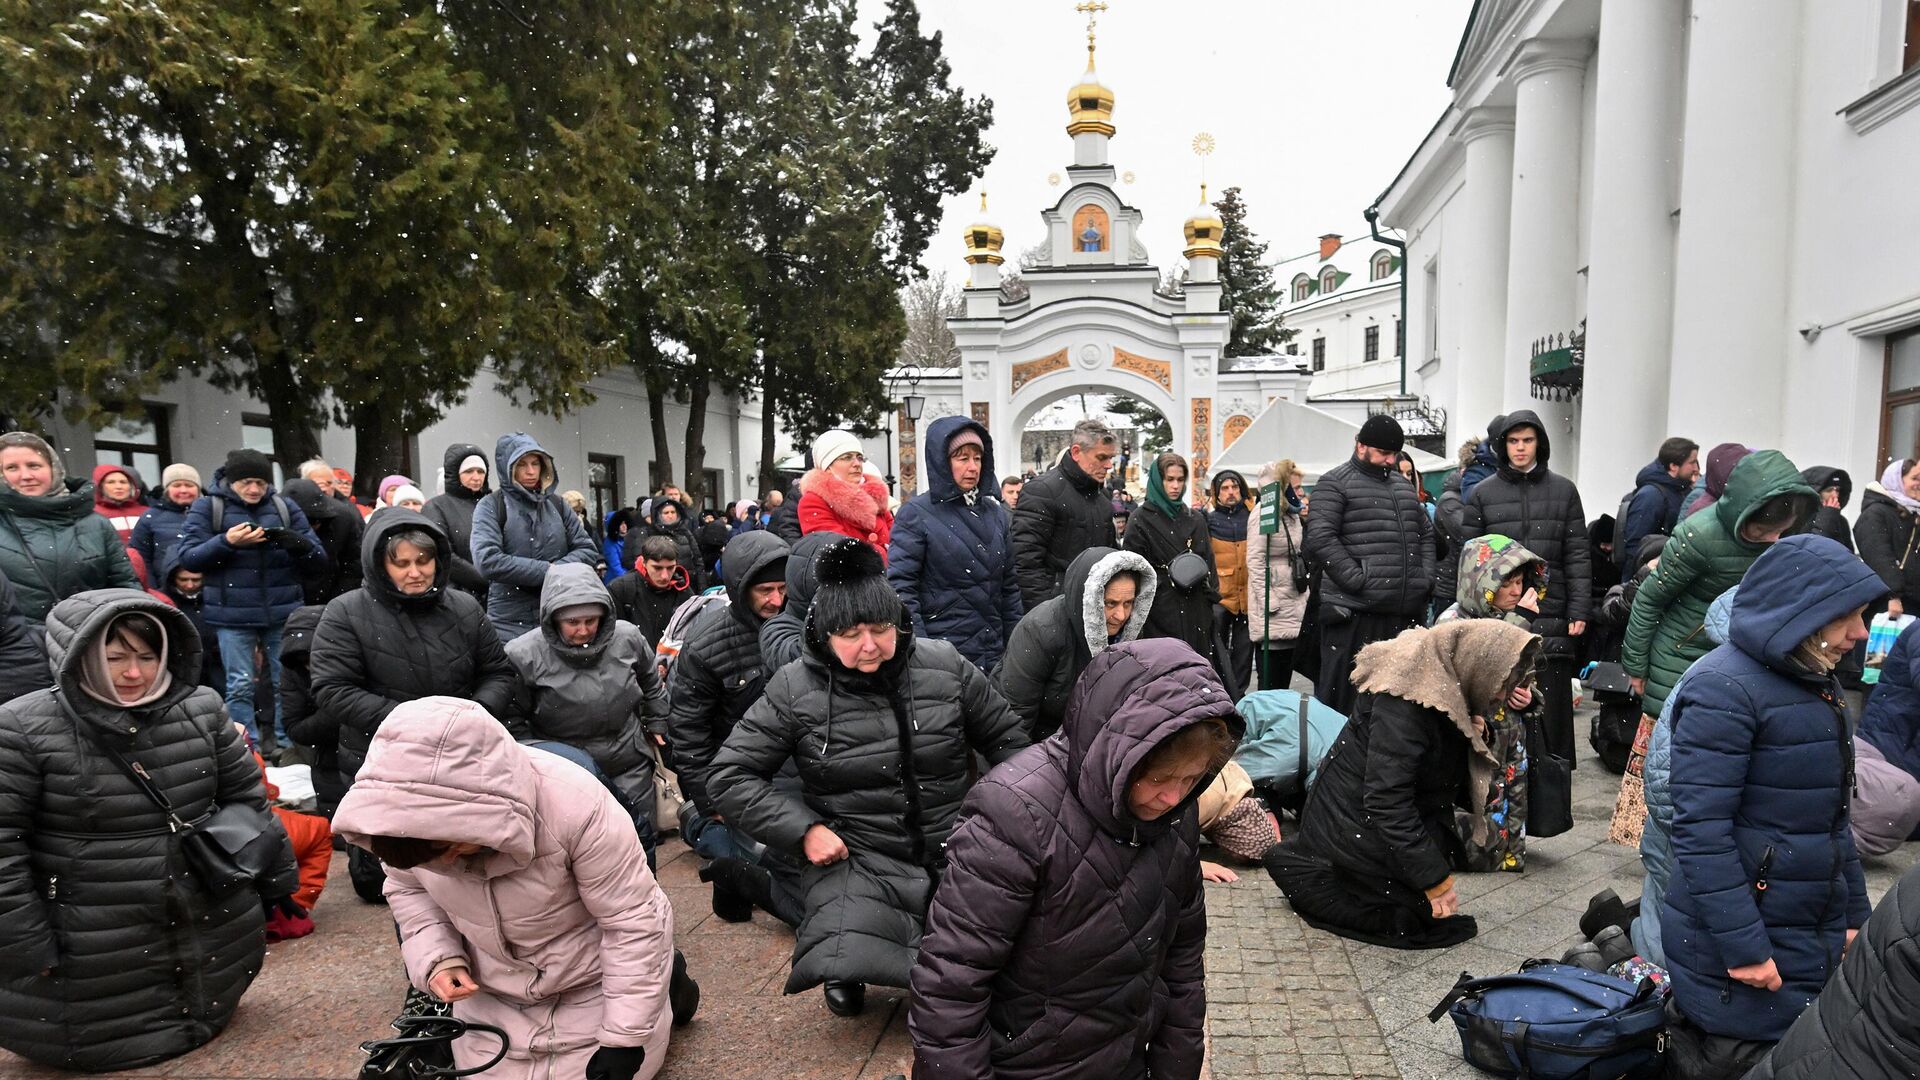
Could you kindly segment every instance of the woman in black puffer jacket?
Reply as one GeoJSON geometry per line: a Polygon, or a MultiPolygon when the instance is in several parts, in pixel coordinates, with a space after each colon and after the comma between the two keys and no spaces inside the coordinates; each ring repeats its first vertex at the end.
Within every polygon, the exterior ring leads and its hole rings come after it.
{"type": "Polygon", "coordinates": [[[1854,531],[1859,557],[1878,574],[1891,592],[1887,610],[1893,614],[1920,613],[1920,458],[1892,461],[1878,483],[1867,487],[1854,531]]]}
{"type": "Polygon", "coordinates": [[[1176,453],[1164,453],[1153,461],[1147,478],[1145,502],[1130,515],[1122,547],[1143,556],[1155,570],[1157,588],[1142,636],[1146,638],[1173,638],[1185,642],[1218,669],[1213,628],[1213,607],[1221,598],[1207,517],[1188,508],[1183,501],[1189,477],[1186,460],[1176,453]],[[1172,573],[1175,559],[1190,553],[1199,557],[1205,568],[1198,581],[1187,589],[1174,584],[1172,573]]]}
{"type": "Polygon", "coordinates": [[[948,846],[948,867],[933,904],[913,978],[908,1024],[915,1048],[915,1075],[957,1080],[1135,1080],[1146,1077],[1189,1080],[1199,1075],[1203,1057],[1205,916],[1196,801],[1228,759],[1245,726],[1211,667],[1178,641],[1137,641],[1111,647],[1096,656],[1079,679],[1062,731],[991,772],[970,794],[948,846]]]}
{"type": "Polygon", "coordinates": [[[110,755],[114,751],[146,770],[181,819],[196,821],[222,805],[248,805],[274,830],[258,766],[213,689],[198,686],[202,646],[186,615],[137,591],[86,591],[57,603],[47,617],[47,640],[57,684],[0,707],[0,1046],[37,1063],[88,1073],[127,1069],[177,1057],[210,1041],[225,1027],[264,959],[262,897],[288,897],[298,882],[284,835],[276,872],[256,885],[218,898],[199,885],[167,817],[110,755]]]}
{"type": "Polygon", "coordinates": [[[969,785],[974,751],[996,764],[1028,745],[1020,722],[979,670],[946,642],[910,636],[905,606],[886,583],[879,553],[861,541],[846,539],[830,545],[814,560],[819,586],[808,618],[805,655],[773,676],[764,694],[727,737],[708,776],[708,790],[728,823],[772,848],[810,863],[801,882],[806,901],[786,993],[796,993],[824,982],[828,1007],[838,1015],[855,1015],[863,1007],[865,983],[906,987],[931,892],[945,861],[945,844],[969,785]],[[790,757],[797,766],[803,790],[799,797],[775,787],[774,776],[790,757]]]}
{"type": "Polygon", "coordinates": [[[422,509],[423,515],[442,529],[451,546],[450,580],[453,586],[473,596],[485,608],[489,583],[472,561],[471,543],[473,516],[478,502],[492,491],[487,457],[478,445],[456,443],[447,447],[443,457],[442,492],[429,499],[422,509]]]}

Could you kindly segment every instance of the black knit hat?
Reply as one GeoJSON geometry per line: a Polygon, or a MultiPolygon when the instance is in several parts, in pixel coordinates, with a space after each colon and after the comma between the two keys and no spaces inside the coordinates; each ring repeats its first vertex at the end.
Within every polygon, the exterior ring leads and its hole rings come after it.
{"type": "Polygon", "coordinates": [[[904,616],[903,603],[886,581],[884,560],[875,548],[859,540],[848,538],[831,544],[820,550],[813,563],[818,582],[808,618],[810,630],[819,639],[861,624],[900,623],[904,616]]]}
{"type": "Polygon", "coordinates": [[[1360,429],[1356,441],[1365,446],[1388,453],[1398,453],[1404,447],[1404,436],[1401,426],[1392,416],[1385,414],[1375,414],[1368,417],[1360,429]]]}
{"type": "Polygon", "coordinates": [[[256,450],[243,448],[230,451],[226,458],[223,471],[223,478],[228,484],[247,479],[256,479],[271,484],[273,480],[272,465],[266,455],[256,450]]]}

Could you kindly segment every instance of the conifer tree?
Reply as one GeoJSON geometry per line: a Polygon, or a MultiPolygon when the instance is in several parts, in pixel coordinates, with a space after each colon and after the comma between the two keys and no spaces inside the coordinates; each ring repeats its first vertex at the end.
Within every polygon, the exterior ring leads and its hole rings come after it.
{"type": "Polygon", "coordinates": [[[1259,239],[1246,224],[1246,205],[1237,186],[1226,188],[1214,205],[1224,227],[1219,276],[1222,286],[1222,306],[1232,317],[1232,334],[1224,355],[1234,357],[1272,353],[1293,336],[1294,331],[1284,326],[1278,309],[1282,299],[1281,287],[1274,281],[1272,267],[1266,262],[1268,245],[1259,239]]]}

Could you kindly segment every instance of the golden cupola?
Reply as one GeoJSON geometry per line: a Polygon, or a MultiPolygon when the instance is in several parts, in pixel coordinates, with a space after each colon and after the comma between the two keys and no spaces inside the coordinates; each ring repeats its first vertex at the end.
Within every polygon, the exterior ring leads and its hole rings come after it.
{"type": "Polygon", "coordinates": [[[980,212],[975,221],[967,225],[964,230],[966,253],[965,261],[970,264],[986,264],[999,265],[1005,261],[1001,253],[1004,241],[1003,229],[987,217],[986,194],[982,192],[980,212]]]}
{"type": "Polygon", "coordinates": [[[1221,258],[1224,225],[1216,210],[1207,200],[1207,191],[1204,183],[1201,188],[1201,203],[1185,221],[1183,230],[1187,246],[1183,253],[1186,258],[1204,257],[1221,258]]]}
{"type": "Polygon", "coordinates": [[[1092,133],[1112,138],[1116,130],[1112,122],[1115,100],[1113,92],[1100,81],[1092,65],[1092,51],[1090,47],[1088,68],[1079,82],[1068,91],[1070,121],[1066,132],[1071,136],[1092,133]]]}

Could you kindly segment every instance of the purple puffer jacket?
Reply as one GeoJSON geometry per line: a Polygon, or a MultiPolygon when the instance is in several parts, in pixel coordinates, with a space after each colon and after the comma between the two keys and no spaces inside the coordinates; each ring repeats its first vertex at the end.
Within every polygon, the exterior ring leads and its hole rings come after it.
{"type": "MultiPolygon", "coordinates": [[[[479,844],[490,850],[448,866],[388,867],[385,891],[401,935],[409,981],[424,990],[434,972],[458,962],[467,966],[481,991],[453,1006],[457,1018],[497,1025],[509,1034],[508,1058],[486,1076],[504,1080],[580,1076],[598,1046],[644,1046],[645,1060],[636,1080],[652,1078],[664,1063],[671,1028],[667,993],[673,957],[673,922],[668,899],[649,871],[631,820],[593,776],[563,758],[516,744],[499,722],[473,701],[431,696],[399,705],[382,723],[352,788],[333,817],[335,832],[361,846],[373,835],[407,836],[479,844]]],[[[482,1064],[498,1050],[497,1039],[476,1032],[454,1042],[455,1064],[466,1070],[482,1064]]]]}
{"type": "Polygon", "coordinates": [[[1182,642],[1164,639],[1122,643],[1097,655],[1077,682],[1061,732],[998,766],[970,792],[947,848],[948,868],[932,904],[911,985],[908,1022],[915,1048],[915,1077],[945,1080],[1077,1080],[1185,1080],[1199,1076],[1203,1056],[1205,908],[1198,859],[1199,834],[1194,802],[1212,778],[1203,779],[1180,805],[1151,823],[1138,820],[1127,807],[1128,780],[1153,748],[1196,721],[1218,718],[1239,738],[1245,725],[1209,665],[1182,642]]]}

